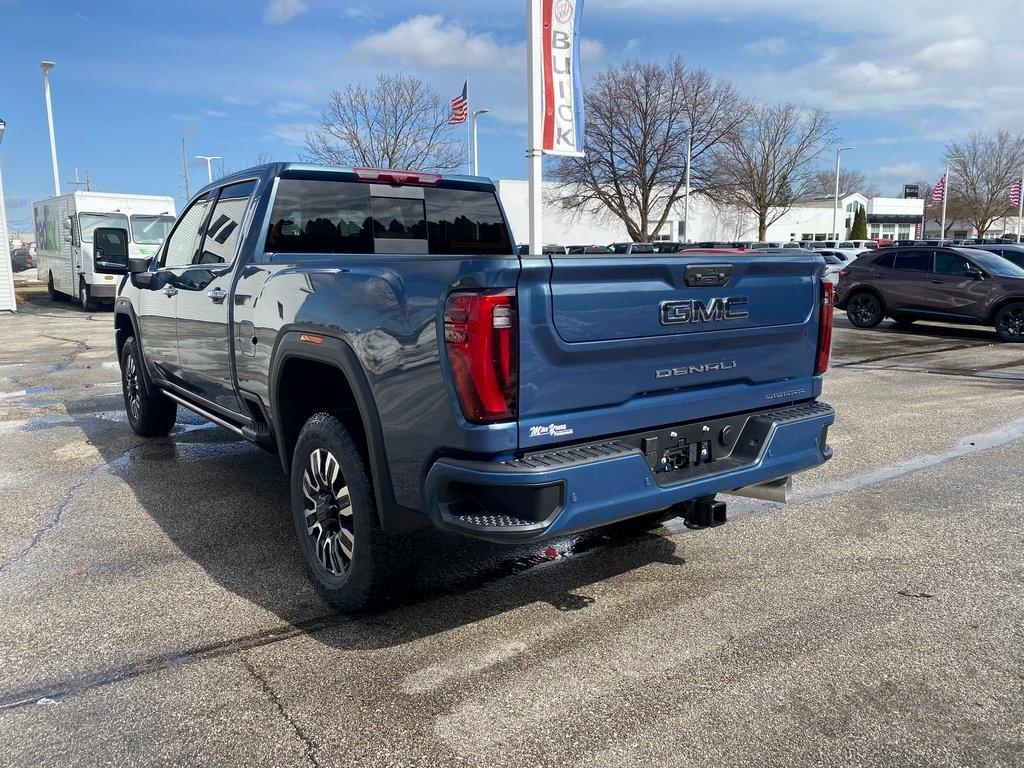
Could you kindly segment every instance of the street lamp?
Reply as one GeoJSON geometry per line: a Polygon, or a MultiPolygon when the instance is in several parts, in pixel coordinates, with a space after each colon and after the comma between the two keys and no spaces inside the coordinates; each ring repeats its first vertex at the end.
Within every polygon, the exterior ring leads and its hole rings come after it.
{"type": "MultiPolygon", "coordinates": [[[[9,239],[3,187],[2,170],[2,165],[0,165],[0,247],[0,258],[8,259],[9,239]]],[[[12,268],[8,275],[8,286],[11,299],[10,311],[16,311],[16,306],[13,277],[13,264],[12,268]]],[[[5,120],[0,119],[0,143],[2,143],[3,136],[6,126],[5,120]]]]}
{"type": "Polygon", "coordinates": [[[478,175],[478,119],[481,115],[489,113],[491,110],[484,108],[474,111],[472,118],[472,175],[478,175]]]}
{"type": "Polygon", "coordinates": [[[848,151],[855,149],[852,147],[841,147],[836,149],[836,166],[835,177],[834,200],[833,218],[832,229],[832,236],[836,238],[837,247],[841,238],[838,237],[837,224],[839,201],[840,167],[840,162],[841,152],[848,151]]]}
{"type": "Polygon", "coordinates": [[[220,156],[212,156],[198,155],[194,157],[197,159],[205,160],[207,165],[208,175],[208,183],[212,183],[212,167],[211,162],[214,160],[224,159],[220,156]]]}
{"type": "Polygon", "coordinates": [[[692,139],[692,134],[687,134],[687,150],[685,174],[684,212],[683,237],[684,242],[689,242],[689,229],[688,225],[690,192],[691,186],[692,139]]]}
{"type": "Polygon", "coordinates": [[[59,176],[52,109],[50,86],[48,76],[49,71],[53,69],[55,65],[53,61],[43,60],[40,65],[44,86],[44,92],[48,123],[54,190],[54,196],[60,196],[60,187],[59,176]]]}

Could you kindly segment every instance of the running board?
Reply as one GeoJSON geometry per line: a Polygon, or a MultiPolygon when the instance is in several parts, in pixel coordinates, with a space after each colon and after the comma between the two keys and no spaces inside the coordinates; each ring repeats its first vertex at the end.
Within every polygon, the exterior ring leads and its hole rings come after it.
{"type": "Polygon", "coordinates": [[[179,404],[208,420],[224,428],[241,437],[245,437],[243,428],[228,421],[208,411],[178,395],[165,389],[159,389],[163,394],[179,404]]]}

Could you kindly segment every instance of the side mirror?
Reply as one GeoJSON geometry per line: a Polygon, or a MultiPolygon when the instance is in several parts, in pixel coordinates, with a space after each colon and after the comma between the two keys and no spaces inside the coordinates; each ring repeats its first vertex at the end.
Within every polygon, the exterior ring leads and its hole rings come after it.
{"type": "Polygon", "coordinates": [[[128,248],[128,234],[126,228],[109,228],[96,228],[93,233],[93,256],[94,266],[97,272],[109,274],[127,274],[129,257],[128,248]]]}
{"type": "Polygon", "coordinates": [[[145,257],[138,256],[129,258],[127,271],[131,274],[135,275],[149,271],[149,266],[151,261],[151,257],[145,257]]]}
{"type": "Polygon", "coordinates": [[[965,270],[965,276],[973,278],[976,280],[980,280],[984,279],[985,275],[983,271],[975,267],[970,267],[965,270]]]}

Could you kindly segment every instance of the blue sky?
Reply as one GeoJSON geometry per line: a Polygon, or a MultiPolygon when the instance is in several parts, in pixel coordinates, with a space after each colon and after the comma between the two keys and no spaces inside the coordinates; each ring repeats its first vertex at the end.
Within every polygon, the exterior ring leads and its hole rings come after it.
{"type": "MultiPolygon", "coordinates": [[[[88,171],[95,189],[183,196],[180,140],[185,137],[189,154],[223,155],[228,170],[249,166],[259,155],[296,160],[306,127],[315,120],[331,89],[374,78],[379,71],[409,71],[422,75],[445,96],[455,95],[469,71],[473,106],[495,110],[481,122],[481,172],[492,177],[525,177],[525,1],[418,0],[179,0],[171,4],[132,0],[0,0],[0,115],[9,124],[0,152],[12,228],[29,228],[31,202],[50,194],[52,187],[39,61],[48,57],[58,64],[51,77],[62,183],[88,171]]],[[[1024,46],[1002,32],[1021,29],[1024,13],[1022,0],[982,0],[969,4],[942,0],[861,0],[857,4],[798,0],[586,0],[584,74],[633,58],[659,60],[677,53],[690,65],[733,80],[748,97],[765,101],[791,100],[833,111],[844,141],[857,147],[843,162],[868,174],[884,193],[895,193],[902,183],[939,175],[943,144],[976,128],[1024,127],[1024,46]]],[[[194,160],[190,168],[194,188],[205,181],[205,166],[194,160]]]]}

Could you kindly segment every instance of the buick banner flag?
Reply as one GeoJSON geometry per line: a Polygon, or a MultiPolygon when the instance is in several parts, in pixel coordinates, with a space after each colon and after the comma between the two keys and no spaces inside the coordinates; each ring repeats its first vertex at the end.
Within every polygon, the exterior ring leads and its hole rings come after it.
{"type": "Polygon", "coordinates": [[[580,70],[581,37],[580,29],[584,0],[541,0],[543,16],[543,93],[544,111],[542,148],[545,154],[579,156],[583,155],[584,123],[583,93],[580,70]]]}

